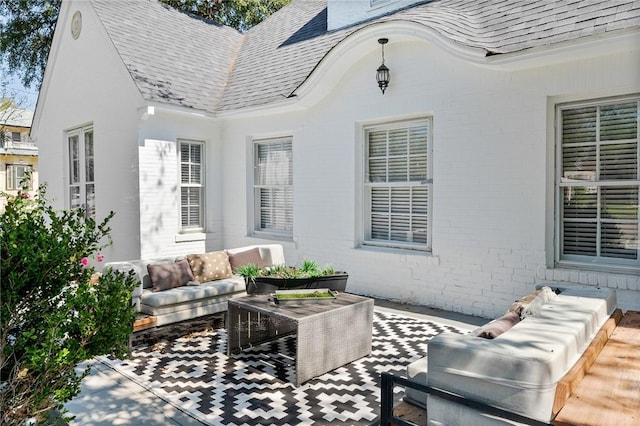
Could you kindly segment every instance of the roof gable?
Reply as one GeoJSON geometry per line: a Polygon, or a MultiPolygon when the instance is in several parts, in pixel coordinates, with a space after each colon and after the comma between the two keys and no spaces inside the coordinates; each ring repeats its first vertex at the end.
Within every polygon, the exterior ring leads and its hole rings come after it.
{"type": "Polygon", "coordinates": [[[155,0],[92,0],[94,8],[121,58],[142,95],[148,101],[170,104],[210,112],[215,111],[242,40],[242,35],[233,28],[218,25],[186,14],[164,5],[155,0]]]}
{"type": "Polygon", "coordinates": [[[622,31],[640,32],[640,3],[633,0],[548,1],[524,0],[433,0],[411,5],[375,18],[333,31],[327,29],[327,0],[295,0],[243,35],[230,27],[217,25],[167,7],[155,0],[91,0],[101,21],[140,92],[147,101],[165,103],[210,112],[232,111],[278,103],[293,96],[297,88],[304,84],[327,56],[349,36],[371,25],[417,25],[452,45],[468,48],[481,58],[523,53],[533,49],[544,49],[557,44],[622,31]]]}
{"type": "Polygon", "coordinates": [[[535,48],[542,48],[559,43],[626,29],[640,30],[640,3],[633,0],[621,0],[614,2],[607,0],[580,1],[466,0],[434,0],[411,5],[375,18],[333,31],[327,29],[327,0],[293,0],[290,4],[246,33],[246,40],[220,106],[220,110],[234,110],[277,102],[293,95],[296,88],[305,82],[323,59],[342,41],[352,34],[370,25],[412,22],[432,30],[441,37],[460,46],[482,52],[484,57],[522,52],[535,48]]]}

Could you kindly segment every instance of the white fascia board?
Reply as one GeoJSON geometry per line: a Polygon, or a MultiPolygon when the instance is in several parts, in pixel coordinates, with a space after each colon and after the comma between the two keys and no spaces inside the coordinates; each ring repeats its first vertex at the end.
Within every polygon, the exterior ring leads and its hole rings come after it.
{"type": "Polygon", "coordinates": [[[51,73],[54,68],[60,47],[60,40],[61,36],[60,32],[67,29],[73,2],[71,1],[63,1],[60,5],[59,13],[54,30],[51,46],[47,58],[47,63],[39,91],[34,111],[34,115],[31,126],[31,129],[38,128],[41,117],[41,106],[44,105],[51,78],[51,73]]]}
{"type": "Polygon", "coordinates": [[[186,115],[195,118],[200,118],[207,119],[216,118],[217,114],[202,110],[198,110],[191,108],[165,103],[147,101],[145,105],[137,110],[140,118],[140,119],[145,120],[150,116],[159,113],[165,113],[182,115],[186,115]]]}
{"type": "Polygon", "coordinates": [[[308,77],[292,92],[291,96],[282,101],[246,108],[218,113],[217,117],[242,118],[275,113],[283,113],[303,110],[315,104],[330,93],[335,82],[356,62],[373,51],[380,49],[378,38],[388,38],[389,42],[386,49],[393,49],[392,44],[404,41],[427,40],[439,46],[444,50],[468,60],[476,62],[483,60],[486,55],[486,50],[466,46],[452,41],[429,27],[413,22],[399,20],[369,24],[345,37],[342,41],[338,42],[319,62],[308,77]]]}
{"type": "Polygon", "coordinates": [[[400,20],[369,24],[347,36],[326,54],[306,80],[301,83],[293,92],[300,99],[300,103],[307,105],[315,104],[330,91],[329,86],[339,79],[354,63],[373,51],[380,50],[378,38],[387,38],[389,43],[384,46],[386,50],[393,49],[393,43],[421,40],[429,42],[458,57],[471,62],[482,62],[486,56],[487,50],[463,45],[444,37],[438,32],[427,26],[413,22],[400,20]]]}
{"type": "Polygon", "coordinates": [[[627,30],[605,33],[544,46],[533,48],[511,53],[488,56],[482,65],[490,66],[508,70],[517,70],[550,65],[590,57],[606,55],[624,51],[636,51],[640,49],[640,27],[627,30]]]}
{"type": "Polygon", "coordinates": [[[271,114],[276,114],[289,113],[303,110],[307,108],[307,106],[302,104],[297,96],[292,96],[282,100],[245,108],[218,112],[215,117],[222,118],[243,118],[262,117],[271,114]]]}

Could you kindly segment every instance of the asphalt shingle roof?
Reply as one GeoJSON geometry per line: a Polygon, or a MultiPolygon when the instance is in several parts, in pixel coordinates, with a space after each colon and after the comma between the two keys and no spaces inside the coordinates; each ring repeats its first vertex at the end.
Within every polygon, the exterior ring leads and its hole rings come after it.
{"type": "Polygon", "coordinates": [[[344,38],[368,25],[384,22],[409,21],[431,28],[443,36],[461,45],[485,50],[487,56],[519,52],[613,31],[640,28],[640,0],[435,0],[418,4],[371,20],[333,31],[327,31],[327,0],[295,0],[243,35],[232,29],[211,24],[165,7],[155,0],[127,1],[92,0],[100,17],[141,92],[148,100],[166,102],[209,111],[233,110],[278,102],[289,96],[307,79],[324,56],[344,38]]]}
{"type": "Polygon", "coordinates": [[[234,29],[202,20],[163,5],[156,0],[92,0],[95,9],[115,47],[144,98],[153,101],[213,112],[221,98],[229,73],[242,42],[243,35],[234,29]]]}

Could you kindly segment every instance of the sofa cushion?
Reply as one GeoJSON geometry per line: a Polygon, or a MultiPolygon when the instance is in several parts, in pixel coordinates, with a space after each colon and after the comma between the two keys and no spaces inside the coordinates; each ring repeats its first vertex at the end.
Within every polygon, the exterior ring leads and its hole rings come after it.
{"type": "Polygon", "coordinates": [[[232,270],[235,274],[236,269],[241,266],[249,264],[255,264],[258,268],[262,268],[268,266],[263,260],[260,253],[260,249],[257,247],[256,247],[240,252],[227,252],[232,270]]]}
{"type": "Polygon", "coordinates": [[[195,280],[200,283],[216,280],[228,278],[233,275],[231,267],[227,253],[224,251],[218,251],[202,254],[191,254],[187,255],[187,259],[195,280]]]}
{"type": "Polygon", "coordinates": [[[503,333],[507,331],[519,322],[520,322],[520,315],[516,312],[510,311],[501,317],[494,320],[490,322],[483,326],[474,333],[476,336],[489,339],[493,339],[497,337],[503,333]]]}
{"type": "Polygon", "coordinates": [[[182,261],[153,264],[148,264],[147,268],[152,286],[152,292],[158,292],[185,285],[189,281],[195,279],[187,261],[183,259],[182,261]]]}
{"type": "Polygon", "coordinates": [[[575,363],[616,306],[615,292],[609,289],[572,290],[566,290],[557,297],[542,305],[539,315],[524,318],[517,326],[499,336],[495,341],[450,333],[442,333],[429,341],[428,380],[430,386],[448,391],[542,421],[550,422],[557,383],[575,363]]]}
{"type": "Polygon", "coordinates": [[[245,291],[245,284],[243,278],[238,276],[234,276],[230,278],[207,282],[201,284],[197,286],[185,286],[173,288],[162,292],[152,292],[148,290],[144,291],[141,297],[141,305],[151,310],[147,311],[143,309],[142,312],[153,314],[158,313],[152,309],[166,307],[172,305],[181,305],[192,306],[191,304],[207,299],[222,297],[233,293],[245,291]]]}

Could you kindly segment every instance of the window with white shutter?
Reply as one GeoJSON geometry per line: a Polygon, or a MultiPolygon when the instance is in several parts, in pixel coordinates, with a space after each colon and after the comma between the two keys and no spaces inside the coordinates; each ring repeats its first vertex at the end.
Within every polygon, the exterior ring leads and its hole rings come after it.
{"type": "Polygon", "coordinates": [[[430,163],[431,159],[431,121],[426,119],[383,126],[377,126],[365,129],[365,165],[366,171],[364,184],[365,216],[364,245],[376,245],[421,250],[431,250],[431,204],[432,180],[430,163]]]}
{"type": "Polygon", "coordinates": [[[293,178],[292,137],[287,137],[267,139],[254,140],[254,228],[256,232],[263,232],[283,236],[291,236],[293,229],[293,178]]]}
{"type": "Polygon", "coordinates": [[[558,261],[588,263],[589,265],[640,266],[639,242],[638,233],[639,227],[640,173],[639,132],[638,119],[640,99],[634,98],[596,103],[562,106],[558,108],[559,137],[557,172],[558,218],[557,223],[558,261]]]}
{"type": "Polygon", "coordinates": [[[180,140],[179,145],[180,181],[181,194],[180,203],[180,213],[181,227],[183,231],[198,231],[204,229],[204,149],[204,142],[180,140]]]}

